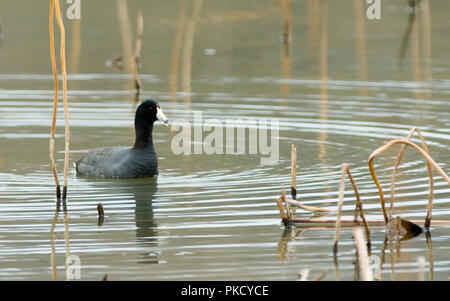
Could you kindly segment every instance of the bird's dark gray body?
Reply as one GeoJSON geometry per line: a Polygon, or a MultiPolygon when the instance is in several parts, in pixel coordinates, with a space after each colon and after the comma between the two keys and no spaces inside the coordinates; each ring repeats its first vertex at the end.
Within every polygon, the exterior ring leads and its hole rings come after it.
{"type": "Polygon", "coordinates": [[[136,139],[133,147],[115,147],[97,148],[90,151],[75,163],[77,175],[101,178],[134,178],[151,177],[158,174],[158,163],[156,153],[154,149],[152,135],[153,127],[153,123],[158,120],[162,121],[167,124],[168,120],[162,112],[157,102],[153,100],[147,100],[139,105],[136,111],[135,120],[135,129],[136,139]]]}
{"type": "Polygon", "coordinates": [[[86,155],[76,162],[76,167],[77,175],[82,175],[90,177],[107,178],[130,178],[151,177],[158,174],[158,169],[157,156],[153,148],[147,149],[136,149],[129,147],[109,147],[107,148],[100,148],[91,150],[86,155]]]}

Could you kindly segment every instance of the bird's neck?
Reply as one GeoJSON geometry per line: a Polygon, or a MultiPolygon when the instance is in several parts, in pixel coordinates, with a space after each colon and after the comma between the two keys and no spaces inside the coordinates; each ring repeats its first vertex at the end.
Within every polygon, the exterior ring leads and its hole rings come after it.
{"type": "Polygon", "coordinates": [[[152,133],[153,128],[153,124],[136,124],[135,126],[135,130],[136,138],[135,143],[133,147],[134,149],[138,149],[153,148],[152,133]]]}

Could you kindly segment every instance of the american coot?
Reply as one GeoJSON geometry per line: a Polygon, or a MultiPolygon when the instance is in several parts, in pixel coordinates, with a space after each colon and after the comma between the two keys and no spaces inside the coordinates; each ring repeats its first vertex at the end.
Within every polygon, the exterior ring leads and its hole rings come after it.
{"type": "Polygon", "coordinates": [[[158,169],[157,156],[154,149],[152,137],[153,123],[157,120],[163,121],[167,126],[168,120],[155,100],[146,100],[137,107],[135,118],[135,129],[136,139],[133,147],[111,147],[94,149],[76,162],[76,167],[77,175],[106,178],[131,178],[150,177],[158,174],[158,169]]]}

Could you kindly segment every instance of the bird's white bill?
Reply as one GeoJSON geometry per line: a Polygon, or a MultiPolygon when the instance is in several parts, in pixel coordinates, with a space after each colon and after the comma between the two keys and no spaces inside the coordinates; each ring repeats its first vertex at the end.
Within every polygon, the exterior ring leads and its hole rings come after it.
{"type": "Polygon", "coordinates": [[[156,115],[157,119],[163,122],[168,126],[168,120],[167,118],[159,107],[157,107],[157,113],[156,115]]]}

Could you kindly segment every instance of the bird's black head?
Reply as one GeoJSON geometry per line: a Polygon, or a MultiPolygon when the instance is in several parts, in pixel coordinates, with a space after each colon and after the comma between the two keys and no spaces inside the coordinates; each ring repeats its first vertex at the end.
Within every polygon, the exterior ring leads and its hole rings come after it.
{"type": "Polygon", "coordinates": [[[136,127],[140,124],[152,124],[156,121],[158,120],[162,121],[166,124],[168,123],[168,119],[167,118],[162,111],[159,105],[156,101],[152,100],[146,100],[139,105],[136,111],[135,122],[136,127]]]}

